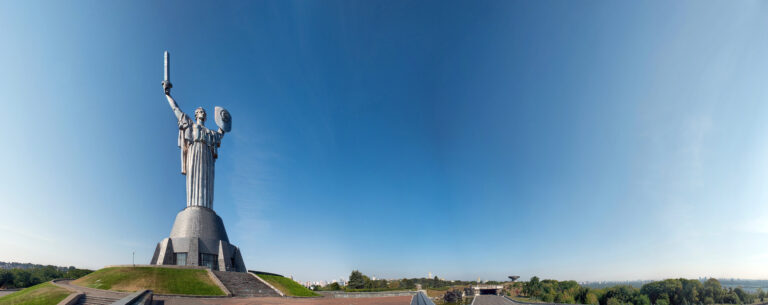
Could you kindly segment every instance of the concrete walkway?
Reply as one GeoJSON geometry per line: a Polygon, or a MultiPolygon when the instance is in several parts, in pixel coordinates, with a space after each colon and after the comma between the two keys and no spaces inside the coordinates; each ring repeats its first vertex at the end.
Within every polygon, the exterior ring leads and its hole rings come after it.
{"type": "MultiPolygon", "coordinates": [[[[360,298],[348,299],[350,298],[298,298],[276,297],[252,297],[248,298],[230,297],[222,297],[216,298],[200,297],[166,296],[156,295],[153,298],[154,305],[234,305],[340,305],[409,305],[411,301],[411,296],[360,298]]],[[[54,284],[63,288],[73,291],[81,292],[89,296],[120,299],[130,294],[126,292],[118,292],[84,287],[76,285],[70,283],[70,280],[54,281],[54,284]]]]}
{"type": "Polygon", "coordinates": [[[22,289],[15,289],[11,290],[0,290],[0,297],[3,296],[13,293],[14,293],[21,290],[22,289]]]}
{"type": "Polygon", "coordinates": [[[501,296],[493,295],[479,295],[474,298],[473,305],[516,305],[521,303],[516,303],[505,298],[501,296]]]}
{"type": "Polygon", "coordinates": [[[73,291],[85,293],[87,296],[91,296],[107,298],[113,298],[120,299],[130,294],[131,293],[125,292],[120,292],[105,290],[84,287],[72,284],[70,280],[59,280],[52,282],[57,286],[73,291]]]}
{"type": "Polygon", "coordinates": [[[185,304],[194,305],[287,305],[409,305],[411,301],[411,296],[389,297],[363,298],[302,298],[268,297],[240,298],[235,297],[227,298],[199,298],[179,297],[155,296],[153,305],[181,305],[185,304]]]}

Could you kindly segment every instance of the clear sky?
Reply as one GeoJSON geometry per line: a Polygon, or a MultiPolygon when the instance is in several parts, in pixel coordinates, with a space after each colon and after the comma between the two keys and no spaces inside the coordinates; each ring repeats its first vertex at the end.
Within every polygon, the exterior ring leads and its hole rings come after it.
{"type": "Polygon", "coordinates": [[[233,114],[233,131],[225,136],[217,163],[215,210],[224,219],[231,241],[241,248],[247,267],[312,280],[346,277],[353,268],[383,278],[426,276],[428,272],[449,279],[502,279],[511,274],[583,281],[712,276],[768,279],[768,4],[749,1],[604,1],[274,1],[193,2],[189,1],[0,1],[0,101],[3,148],[0,154],[0,260],[95,268],[132,262],[148,263],[158,241],[168,236],[176,213],[185,207],[184,178],[180,173],[176,121],[161,91],[163,50],[171,51],[173,94],[185,112],[222,105],[233,114]]]}

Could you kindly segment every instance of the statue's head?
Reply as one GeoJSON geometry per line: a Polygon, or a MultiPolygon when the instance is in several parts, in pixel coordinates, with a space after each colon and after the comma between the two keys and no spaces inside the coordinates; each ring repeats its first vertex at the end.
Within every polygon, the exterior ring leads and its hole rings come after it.
{"type": "Polygon", "coordinates": [[[202,121],[203,122],[205,122],[206,118],[206,112],[202,107],[198,107],[195,111],[195,119],[198,120],[198,119],[202,121]]]}

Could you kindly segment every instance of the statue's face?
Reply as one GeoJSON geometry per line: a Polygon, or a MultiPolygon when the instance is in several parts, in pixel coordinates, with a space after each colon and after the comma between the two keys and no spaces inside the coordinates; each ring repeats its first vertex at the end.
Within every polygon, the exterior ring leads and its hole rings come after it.
{"type": "Polygon", "coordinates": [[[206,119],[206,113],[204,109],[202,108],[197,108],[195,111],[195,118],[201,120],[201,121],[205,121],[206,119]]]}

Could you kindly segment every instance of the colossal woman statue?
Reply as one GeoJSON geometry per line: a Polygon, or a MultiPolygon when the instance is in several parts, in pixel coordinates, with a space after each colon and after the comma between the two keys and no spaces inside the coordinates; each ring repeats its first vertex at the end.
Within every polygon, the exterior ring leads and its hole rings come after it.
{"type": "Polygon", "coordinates": [[[195,120],[191,119],[181,111],[176,102],[170,95],[170,88],[165,87],[165,91],[168,102],[177,118],[179,131],[178,144],[181,150],[181,173],[186,175],[187,206],[200,206],[213,209],[213,202],[215,163],[218,148],[225,132],[221,127],[216,132],[205,127],[206,113],[202,107],[195,109],[195,120]]]}
{"type": "Polygon", "coordinates": [[[181,150],[181,173],[186,175],[187,206],[199,206],[213,209],[215,163],[218,148],[224,135],[231,127],[231,117],[225,109],[216,106],[216,122],[220,125],[217,131],[210,130],[204,124],[207,118],[206,111],[201,107],[195,109],[194,120],[180,110],[176,102],[170,95],[170,82],[162,82],[166,98],[178,121],[179,134],[178,139],[178,145],[181,150]]]}

